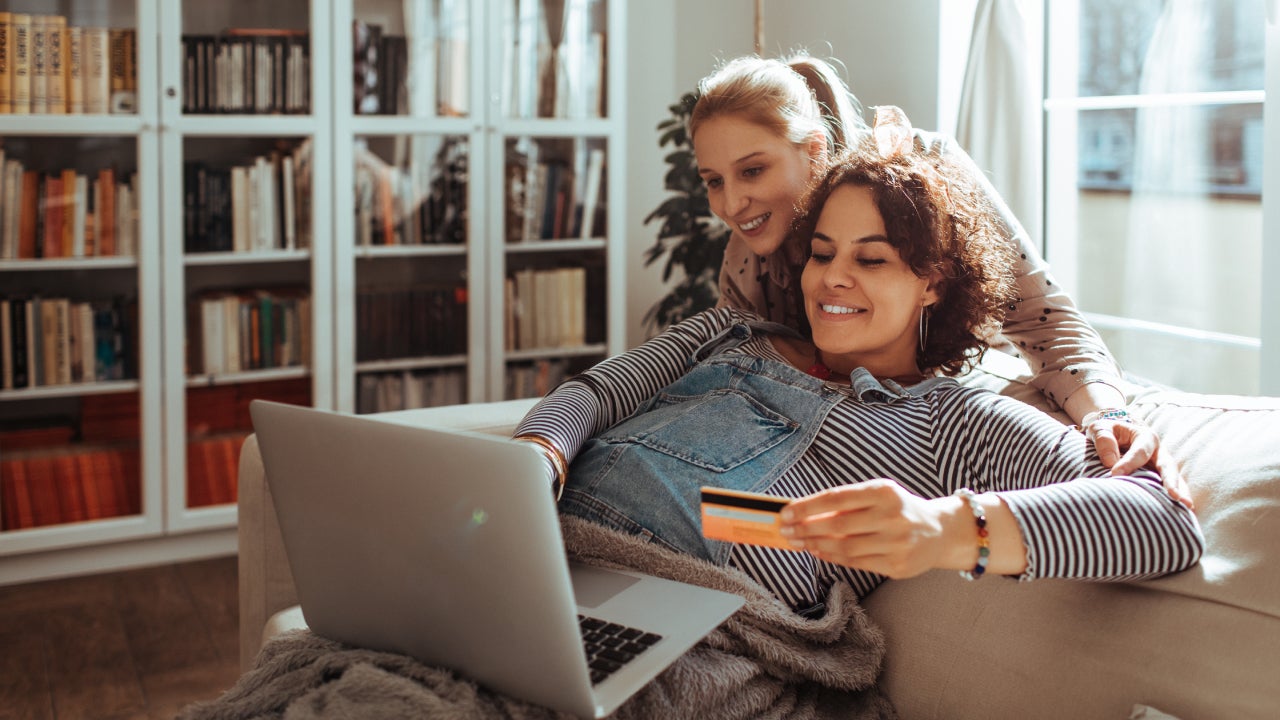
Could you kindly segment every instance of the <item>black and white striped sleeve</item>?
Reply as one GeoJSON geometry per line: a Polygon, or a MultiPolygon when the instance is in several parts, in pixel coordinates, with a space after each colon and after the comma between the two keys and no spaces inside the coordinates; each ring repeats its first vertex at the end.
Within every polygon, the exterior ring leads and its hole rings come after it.
{"type": "Polygon", "coordinates": [[[978,434],[971,470],[983,490],[994,491],[1013,512],[1026,546],[1028,565],[1021,579],[1052,577],[1112,581],[1146,579],[1186,569],[1199,561],[1205,543],[1195,516],[1163,489],[1159,475],[1144,469],[1128,476],[1110,476],[1084,435],[1019,402],[995,395],[973,405],[979,414],[965,423],[978,434]]]}
{"type": "Polygon", "coordinates": [[[734,309],[715,309],[700,313],[673,326],[635,348],[601,362],[558,387],[537,403],[516,428],[514,435],[535,434],[552,441],[570,462],[584,443],[590,437],[630,416],[639,406],[689,370],[689,359],[700,346],[734,322],[755,317],[734,309]]]}

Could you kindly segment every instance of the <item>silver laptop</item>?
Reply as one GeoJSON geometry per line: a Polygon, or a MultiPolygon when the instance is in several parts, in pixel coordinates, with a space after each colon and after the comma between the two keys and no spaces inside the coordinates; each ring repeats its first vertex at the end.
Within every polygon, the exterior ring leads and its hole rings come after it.
{"type": "Polygon", "coordinates": [[[524,443],[479,433],[408,426],[388,421],[255,400],[249,407],[303,613],[312,631],[347,644],[408,654],[428,664],[451,668],[498,692],[580,716],[599,717],[610,713],[744,604],[739,596],[640,574],[573,565],[567,561],[556,510],[539,451],[524,443]],[[591,640],[623,626],[622,653],[606,653],[589,662],[581,624],[587,624],[591,640]]]}

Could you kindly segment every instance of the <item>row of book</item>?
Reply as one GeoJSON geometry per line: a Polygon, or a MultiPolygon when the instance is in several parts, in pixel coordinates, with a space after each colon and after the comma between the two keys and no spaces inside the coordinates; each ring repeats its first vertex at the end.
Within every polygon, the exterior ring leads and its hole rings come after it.
{"type": "Polygon", "coordinates": [[[575,141],[578,146],[567,160],[561,157],[539,157],[547,152],[539,141],[520,137],[509,146],[505,163],[505,238],[507,242],[527,242],[536,240],[577,238],[586,239],[603,235],[604,222],[605,150],[599,147],[587,147],[584,140],[575,141]]]}
{"type": "Polygon", "coordinates": [[[0,114],[86,114],[133,113],[137,112],[136,30],[130,28],[84,27],[69,25],[66,16],[19,13],[3,10],[0,14],[0,114]]]}
{"type": "Polygon", "coordinates": [[[361,362],[427,356],[440,356],[466,353],[467,344],[467,293],[464,287],[419,286],[406,288],[361,288],[356,293],[356,360],[361,362]]]}
{"type": "Polygon", "coordinates": [[[184,247],[187,252],[256,252],[310,247],[313,229],[312,196],[312,140],[307,138],[292,149],[277,151],[255,157],[250,164],[227,167],[213,167],[203,162],[188,162],[184,168],[184,247]]]}
{"type": "Polygon", "coordinates": [[[309,34],[304,30],[264,28],[232,28],[219,35],[183,35],[182,40],[183,73],[183,112],[190,114],[306,114],[310,112],[311,51],[309,34]]]}
{"type": "Polygon", "coordinates": [[[240,450],[245,438],[245,434],[236,434],[232,436],[200,439],[189,439],[187,445],[186,476],[186,505],[191,508],[236,503],[238,486],[238,466],[240,450]]]}
{"type": "Polygon", "coordinates": [[[507,351],[580,346],[586,343],[586,325],[587,285],[586,270],[580,266],[548,269],[525,268],[515,271],[505,282],[505,332],[504,343],[507,351]]]}
{"type": "Polygon", "coordinates": [[[393,163],[386,162],[370,149],[364,139],[357,139],[355,149],[355,211],[356,243],[361,246],[406,245],[465,243],[467,235],[468,152],[466,140],[462,138],[433,136],[412,136],[397,139],[396,144],[405,146],[393,163]]]}
{"type": "Polygon", "coordinates": [[[363,373],[358,376],[356,404],[356,413],[374,413],[459,404],[466,402],[466,371],[459,369],[422,369],[371,373],[363,373]]]}
{"type": "Polygon", "coordinates": [[[137,302],[131,299],[76,301],[63,297],[32,296],[0,296],[0,388],[5,390],[137,378],[137,302]]]}
{"type": "Polygon", "coordinates": [[[404,34],[391,34],[382,24],[356,19],[353,23],[353,113],[366,115],[465,116],[469,113],[469,50],[468,3],[461,0],[442,0],[433,8],[433,3],[404,3],[404,34]]]}
{"type": "Polygon", "coordinates": [[[541,0],[512,0],[504,4],[502,48],[504,48],[502,101],[507,115],[522,118],[545,117],[578,119],[604,117],[606,104],[606,0],[564,0],[558,3],[541,0]]]}
{"type": "Polygon", "coordinates": [[[27,259],[132,256],[136,254],[138,239],[138,199],[135,186],[136,174],[123,174],[111,167],[85,174],[71,168],[48,174],[28,169],[20,159],[6,158],[4,148],[0,148],[0,259],[27,259]]]}
{"type": "Polygon", "coordinates": [[[7,531],[141,514],[140,457],[138,447],[122,448],[85,448],[8,454],[0,463],[0,528],[7,531]]]}
{"type": "Polygon", "coordinates": [[[198,374],[214,375],[272,368],[301,366],[308,364],[312,347],[311,334],[312,314],[310,299],[303,288],[281,288],[246,291],[207,291],[189,305],[189,350],[188,371],[198,374]]]}
{"type": "Polygon", "coordinates": [[[558,359],[554,360],[545,359],[524,363],[507,365],[505,380],[506,399],[517,399],[544,396],[566,379],[569,375],[569,367],[567,361],[558,359]]]}
{"type": "Polygon", "coordinates": [[[240,383],[204,385],[188,387],[186,395],[187,417],[187,444],[207,439],[232,435],[244,436],[251,432],[252,425],[249,406],[254,399],[264,399],[283,403],[307,406],[312,404],[311,377],[292,377],[281,379],[240,383]]]}

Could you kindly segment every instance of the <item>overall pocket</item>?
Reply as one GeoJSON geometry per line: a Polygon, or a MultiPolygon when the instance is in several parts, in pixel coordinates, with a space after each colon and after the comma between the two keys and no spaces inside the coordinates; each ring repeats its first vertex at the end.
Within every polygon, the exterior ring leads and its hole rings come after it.
{"type": "Polygon", "coordinates": [[[602,433],[598,438],[605,443],[634,443],[705,469],[720,473],[726,472],[754,459],[790,437],[799,427],[798,423],[764,405],[746,393],[733,389],[719,389],[695,396],[684,396],[665,393],[658,396],[649,410],[602,433]]]}

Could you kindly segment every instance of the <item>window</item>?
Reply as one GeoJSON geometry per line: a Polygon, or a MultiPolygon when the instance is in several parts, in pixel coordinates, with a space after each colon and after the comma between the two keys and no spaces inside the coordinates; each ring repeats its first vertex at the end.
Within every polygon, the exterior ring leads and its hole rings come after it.
{"type": "Polygon", "coordinates": [[[1045,237],[1048,261],[1129,374],[1194,392],[1258,394],[1267,376],[1280,375],[1280,369],[1261,366],[1262,329],[1270,310],[1263,305],[1263,117],[1266,57],[1266,0],[1056,0],[1045,3],[1046,132],[1045,237]]]}

